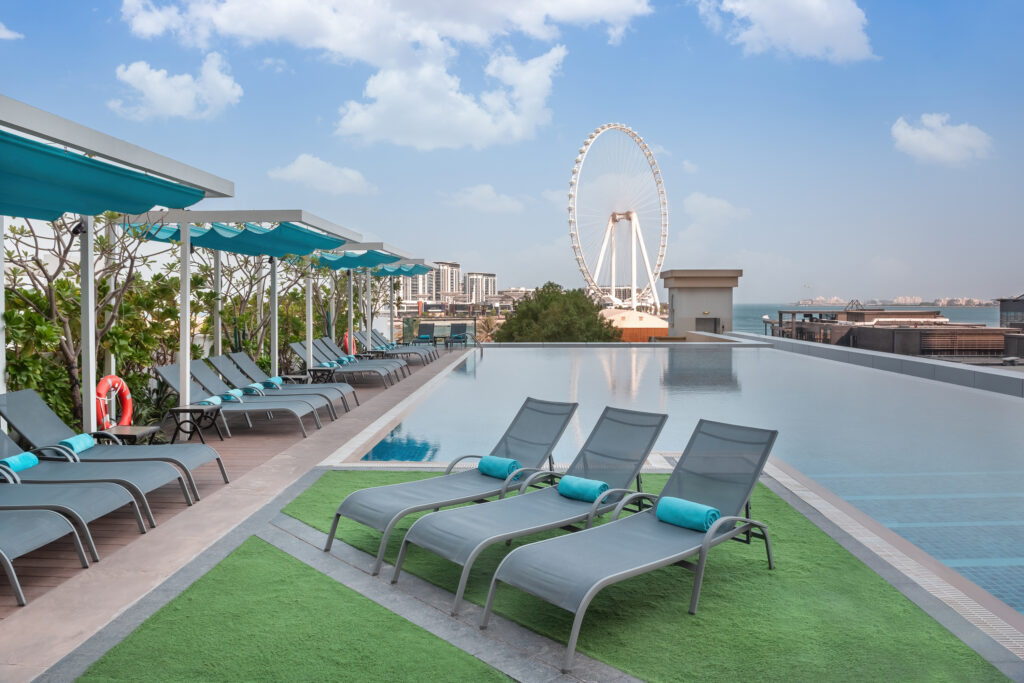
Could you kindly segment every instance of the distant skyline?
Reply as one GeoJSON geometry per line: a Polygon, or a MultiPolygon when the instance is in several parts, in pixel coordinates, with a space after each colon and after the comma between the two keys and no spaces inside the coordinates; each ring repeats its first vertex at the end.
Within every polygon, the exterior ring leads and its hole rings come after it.
{"type": "Polygon", "coordinates": [[[237,197],[203,202],[203,208],[302,208],[428,259],[453,260],[502,277],[502,287],[535,287],[550,279],[570,288],[584,286],[571,253],[565,204],[572,161],[589,132],[603,123],[622,121],[641,133],[657,155],[668,194],[670,234],[666,268],[743,268],[737,302],[793,301],[820,296],[868,299],[906,295],[990,298],[1024,293],[1018,255],[1024,250],[1021,133],[1024,3],[1012,0],[966,3],[954,0],[728,0],[548,2],[346,2],[327,0],[132,0],[85,3],[55,0],[43,3],[0,3],[0,92],[235,181],[237,197]]]}

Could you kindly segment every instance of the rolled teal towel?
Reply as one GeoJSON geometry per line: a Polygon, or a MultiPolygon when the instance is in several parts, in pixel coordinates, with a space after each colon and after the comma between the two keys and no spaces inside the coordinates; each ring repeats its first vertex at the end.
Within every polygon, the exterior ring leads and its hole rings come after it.
{"type": "Polygon", "coordinates": [[[261,383],[251,383],[243,388],[244,393],[253,394],[262,394],[264,387],[261,383]]]}
{"type": "Polygon", "coordinates": [[[721,517],[720,511],[712,507],[684,499],[664,496],[659,499],[656,509],[656,516],[658,520],[688,529],[705,532],[721,517]]]}
{"type": "Polygon", "coordinates": [[[432,335],[425,334],[421,334],[417,337],[422,340],[430,340],[433,338],[432,335]]]}
{"type": "Polygon", "coordinates": [[[338,366],[338,364],[332,361],[319,362],[318,366],[324,368],[334,368],[338,366]]]}
{"type": "Polygon", "coordinates": [[[5,465],[14,472],[18,472],[26,470],[38,464],[39,460],[35,455],[28,453],[21,453],[19,454],[0,459],[0,463],[5,465]]]}
{"type": "Polygon", "coordinates": [[[609,489],[609,485],[602,481],[566,475],[559,480],[558,489],[559,494],[565,497],[592,503],[602,494],[609,489]]]}
{"type": "Polygon", "coordinates": [[[223,400],[229,402],[240,402],[243,395],[242,390],[236,389],[232,389],[220,395],[223,400]]]}
{"type": "Polygon", "coordinates": [[[523,467],[517,460],[495,456],[488,455],[482,457],[478,463],[478,470],[484,475],[501,479],[505,479],[515,471],[523,467]]]}
{"type": "Polygon", "coordinates": [[[78,434],[78,435],[59,441],[59,445],[65,446],[77,454],[81,453],[91,448],[96,445],[95,439],[90,434],[78,434]]]}
{"type": "Polygon", "coordinates": [[[221,405],[223,401],[220,396],[210,396],[198,402],[198,405],[221,405]]]}
{"type": "Polygon", "coordinates": [[[357,360],[357,356],[350,354],[346,356],[345,355],[345,360],[350,361],[348,362],[353,362],[357,360]]]}
{"type": "Polygon", "coordinates": [[[283,385],[284,381],[280,376],[276,376],[272,377],[269,377],[266,381],[274,384],[278,386],[283,385]]]}

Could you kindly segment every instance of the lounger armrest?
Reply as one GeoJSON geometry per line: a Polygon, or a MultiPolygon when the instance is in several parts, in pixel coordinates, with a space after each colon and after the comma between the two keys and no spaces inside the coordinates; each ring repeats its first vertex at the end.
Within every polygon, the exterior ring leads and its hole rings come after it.
{"type": "Polygon", "coordinates": [[[13,470],[2,464],[0,464],[0,480],[10,484],[19,484],[21,481],[17,474],[13,470]]]}
{"type": "Polygon", "coordinates": [[[463,460],[474,458],[479,459],[484,456],[478,455],[464,455],[456,458],[449,463],[444,473],[446,474],[450,474],[457,463],[463,460]]]}
{"type": "Polygon", "coordinates": [[[630,494],[637,493],[633,490],[624,488],[613,488],[607,490],[595,499],[587,516],[585,528],[590,529],[599,509],[604,503],[605,499],[614,494],[630,494]]]}
{"type": "Polygon", "coordinates": [[[541,470],[529,476],[519,488],[519,494],[521,494],[531,485],[535,482],[545,478],[551,478],[553,482],[564,476],[564,473],[553,472],[546,470],[541,470]]]}
{"type": "Polygon", "coordinates": [[[45,458],[48,453],[53,453],[60,459],[69,462],[81,462],[75,453],[71,449],[59,444],[54,444],[46,446],[32,449],[27,452],[41,456],[45,458]]]}
{"type": "Polygon", "coordinates": [[[112,441],[117,445],[123,445],[123,442],[116,436],[108,432],[101,430],[91,432],[88,434],[96,439],[106,439],[112,441]]]}
{"type": "MultiPolygon", "coordinates": [[[[766,525],[764,523],[751,519],[735,516],[721,517],[714,522],[705,534],[701,549],[702,554],[706,553],[710,548],[723,542],[731,539],[737,533],[718,535],[719,529],[726,525],[734,525],[741,522],[744,526],[748,525],[766,529],[766,525]]],[[[737,528],[737,531],[742,532],[743,526],[737,528]]]]}
{"type": "Polygon", "coordinates": [[[499,499],[504,498],[507,493],[509,488],[516,479],[528,472],[542,472],[547,471],[540,468],[521,468],[514,471],[506,478],[499,495],[499,499]]]}
{"type": "Polygon", "coordinates": [[[261,383],[264,389],[280,389],[280,387],[275,383],[268,380],[261,381],[261,383]]]}
{"type": "Polygon", "coordinates": [[[661,497],[657,494],[638,492],[634,493],[624,497],[617,505],[613,511],[610,520],[615,521],[620,516],[626,505],[636,500],[647,499],[654,503],[661,497]]]}
{"type": "Polygon", "coordinates": [[[265,396],[264,391],[255,387],[250,386],[242,387],[243,394],[246,395],[265,396]]]}

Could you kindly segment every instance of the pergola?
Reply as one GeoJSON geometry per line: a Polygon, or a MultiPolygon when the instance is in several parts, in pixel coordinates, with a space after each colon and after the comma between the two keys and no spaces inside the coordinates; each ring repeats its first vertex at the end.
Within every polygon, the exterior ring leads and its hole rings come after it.
{"type": "MultiPolygon", "coordinates": [[[[214,257],[214,287],[216,302],[213,322],[215,355],[222,354],[221,323],[221,252],[270,257],[271,375],[278,375],[278,302],[277,265],[280,257],[307,256],[319,251],[321,255],[313,257],[313,261],[330,256],[326,251],[361,240],[360,234],[302,210],[179,210],[152,212],[125,217],[125,222],[139,238],[179,243],[181,247],[180,279],[181,283],[180,304],[182,321],[179,358],[181,392],[178,399],[186,406],[190,401],[191,345],[192,332],[187,323],[190,319],[190,294],[191,250],[194,246],[212,249],[214,257]],[[274,225],[268,229],[264,224],[274,225]]],[[[305,281],[306,305],[306,365],[312,368],[312,274],[307,270],[305,281]]]]}
{"type": "Polygon", "coordinates": [[[395,315],[394,296],[394,276],[405,276],[409,277],[428,273],[435,268],[433,264],[421,259],[402,259],[402,260],[377,268],[371,273],[377,278],[389,277],[389,285],[390,341],[394,344],[394,319],[395,315]]]}
{"type": "MultiPolygon", "coordinates": [[[[81,374],[80,381],[84,431],[93,431],[96,426],[96,334],[94,246],[94,215],[108,210],[136,214],[158,205],[181,209],[206,198],[234,196],[234,186],[232,182],[20,102],[0,94],[0,273],[3,266],[3,234],[11,217],[52,221],[67,213],[81,215],[74,232],[80,237],[81,374]]],[[[4,297],[0,296],[0,348],[7,348],[3,323],[4,297]]],[[[6,391],[5,374],[6,356],[0,353],[0,392],[6,391]]],[[[183,339],[188,331],[188,316],[183,316],[181,326],[183,339]]]]}

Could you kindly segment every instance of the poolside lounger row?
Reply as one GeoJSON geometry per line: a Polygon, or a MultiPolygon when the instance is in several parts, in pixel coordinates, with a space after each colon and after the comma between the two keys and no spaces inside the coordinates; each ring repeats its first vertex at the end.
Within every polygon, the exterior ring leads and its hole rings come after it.
{"type": "Polygon", "coordinates": [[[487,628],[498,583],[509,584],[575,614],[562,670],[571,669],[582,620],[593,597],[607,586],[674,563],[696,571],[689,611],[695,614],[709,550],[717,545],[742,536],[764,539],[769,569],[775,567],[766,525],[742,515],[777,436],[777,431],[700,420],[662,493],[657,496],[626,488],[642,467],[668,416],[607,407],[565,475],[541,469],[577,406],[527,399],[491,455],[515,457],[524,468],[510,472],[504,481],[473,471],[450,473],[458,459],[449,465],[444,477],[354,491],[338,508],[324,551],[330,550],[339,520],[343,516],[385,532],[372,572],[378,574],[390,532],[403,515],[497,497],[484,505],[468,506],[429,513],[413,523],[403,540],[391,582],[397,582],[410,545],[416,545],[463,566],[451,614],[458,611],[474,561],[485,548],[499,542],[583,522],[585,530],[518,547],[503,559],[492,579],[480,628],[487,628]],[[560,486],[535,487],[542,480],[577,483],[573,476],[606,487],[589,502],[560,495],[560,486]],[[680,503],[686,512],[715,510],[693,529],[678,525],[669,512],[680,503]],[[627,505],[647,500],[652,506],[620,519],[627,505]],[[508,445],[518,438],[533,438],[531,448],[514,451],[508,445]],[[611,522],[593,528],[595,517],[611,511],[611,522]],[[517,496],[507,496],[512,487],[518,487],[517,496]],[[545,412],[549,418],[539,421],[536,416],[545,412]],[[660,515],[663,500],[667,514],[660,515]]]}
{"type": "Polygon", "coordinates": [[[406,343],[394,343],[387,340],[379,331],[372,330],[372,339],[375,344],[389,347],[393,349],[410,350],[423,355],[430,361],[437,360],[440,356],[435,347],[423,347],[406,343]]]}
{"type": "Polygon", "coordinates": [[[378,335],[375,331],[370,339],[364,332],[356,330],[354,335],[358,343],[363,346],[365,350],[375,356],[394,357],[411,360],[416,359],[423,365],[433,361],[436,357],[436,353],[433,348],[403,347],[391,344],[378,335]]]}

